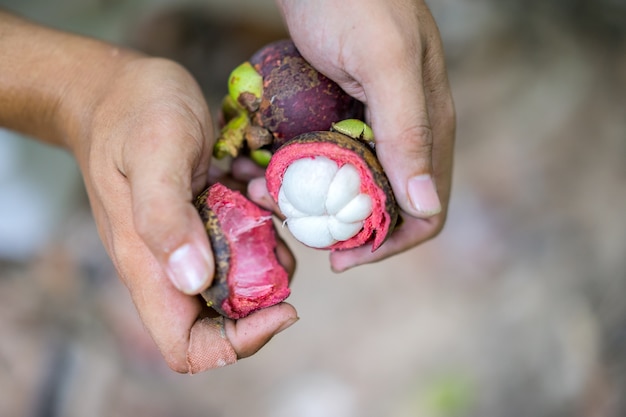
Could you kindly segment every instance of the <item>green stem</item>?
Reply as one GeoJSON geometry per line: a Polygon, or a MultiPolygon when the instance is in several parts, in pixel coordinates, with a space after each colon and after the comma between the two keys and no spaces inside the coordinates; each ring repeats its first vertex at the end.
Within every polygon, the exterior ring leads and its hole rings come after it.
{"type": "Polygon", "coordinates": [[[237,157],[244,144],[244,135],[249,123],[248,115],[244,112],[240,112],[237,116],[228,121],[222,130],[220,135],[213,149],[213,153],[216,158],[221,159],[229,155],[233,157],[237,157]]]}

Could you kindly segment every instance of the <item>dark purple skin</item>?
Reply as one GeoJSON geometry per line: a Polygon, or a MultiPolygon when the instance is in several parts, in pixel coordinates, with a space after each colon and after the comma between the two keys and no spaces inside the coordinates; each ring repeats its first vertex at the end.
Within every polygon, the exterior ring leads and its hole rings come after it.
{"type": "Polygon", "coordinates": [[[253,117],[253,123],[263,127],[270,131],[274,137],[273,148],[276,149],[294,137],[310,131],[328,131],[333,123],[350,118],[363,119],[364,105],[347,94],[334,82],[314,69],[299,53],[292,41],[283,40],[268,45],[252,56],[250,62],[261,75],[264,81],[263,95],[259,109],[253,117]]]}
{"type": "Polygon", "coordinates": [[[301,56],[295,45],[291,40],[286,39],[274,42],[267,45],[258,51],[250,58],[250,62],[264,79],[275,67],[280,66],[283,59],[288,57],[295,58],[301,58],[301,56]]]}

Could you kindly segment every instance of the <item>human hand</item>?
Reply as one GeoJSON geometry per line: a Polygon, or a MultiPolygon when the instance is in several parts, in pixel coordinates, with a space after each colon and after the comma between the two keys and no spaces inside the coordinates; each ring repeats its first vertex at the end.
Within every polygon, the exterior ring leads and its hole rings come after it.
{"type": "MultiPolygon", "coordinates": [[[[368,247],[330,253],[331,265],[334,270],[341,271],[360,264],[377,261],[413,247],[435,236],[443,228],[450,193],[453,149],[455,132],[455,112],[446,72],[442,47],[437,27],[423,0],[349,0],[345,1],[325,0],[314,1],[296,0],[277,0],[293,40],[304,58],[318,70],[336,82],[349,94],[366,104],[368,121],[374,131],[377,155],[388,176],[402,213],[403,223],[375,253],[368,247]]],[[[267,200],[260,179],[250,184],[252,197],[258,201],[267,200]]]]}
{"type": "MultiPolygon", "coordinates": [[[[115,58],[120,62],[112,70],[91,74],[93,84],[87,92],[69,89],[69,102],[82,103],[73,114],[81,116],[71,132],[69,143],[79,162],[100,234],[106,248],[130,294],[144,323],[170,367],[175,371],[194,373],[230,363],[253,354],[273,336],[298,320],[294,308],[285,302],[236,321],[214,317],[197,294],[210,285],[214,270],[213,256],[202,222],[191,200],[205,188],[207,183],[213,138],[209,112],[201,93],[192,77],[181,67],[167,60],[132,55],[115,58]]],[[[277,257],[292,275],[295,263],[285,244],[280,244],[277,257]]],[[[246,181],[245,174],[238,178],[246,181]]]]}
{"type": "MultiPolygon", "coordinates": [[[[211,123],[207,106],[196,82],[181,66],[167,60],[150,58],[94,40],[43,27],[0,11],[0,125],[70,149],[75,155],[81,169],[101,238],[143,321],[170,367],[176,371],[195,373],[252,355],[274,335],[298,320],[294,307],[284,303],[262,310],[236,322],[218,318],[197,295],[212,283],[214,262],[205,229],[191,201],[207,184],[213,139],[211,123]]],[[[291,276],[295,262],[287,247],[279,242],[278,259],[291,276]]],[[[245,171],[237,170],[238,179],[246,183],[249,178],[245,171]]]]}

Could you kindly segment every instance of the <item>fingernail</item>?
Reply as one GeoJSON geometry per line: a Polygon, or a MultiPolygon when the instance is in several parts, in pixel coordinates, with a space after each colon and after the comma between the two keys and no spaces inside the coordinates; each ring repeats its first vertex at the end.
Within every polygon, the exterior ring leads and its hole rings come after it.
{"type": "Polygon", "coordinates": [[[195,294],[203,287],[209,278],[209,259],[201,250],[190,244],[185,244],[173,252],[170,256],[168,262],[168,274],[173,284],[181,291],[188,294],[195,294]]]}
{"type": "Polygon", "coordinates": [[[285,323],[278,328],[274,334],[277,334],[285,330],[291,326],[299,320],[299,317],[294,317],[285,322],[285,323]]]}
{"type": "Polygon", "coordinates": [[[414,209],[422,216],[429,217],[438,213],[441,211],[441,206],[434,182],[430,175],[418,175],[408,180],[408,194],[410,202],[414,209]]]}

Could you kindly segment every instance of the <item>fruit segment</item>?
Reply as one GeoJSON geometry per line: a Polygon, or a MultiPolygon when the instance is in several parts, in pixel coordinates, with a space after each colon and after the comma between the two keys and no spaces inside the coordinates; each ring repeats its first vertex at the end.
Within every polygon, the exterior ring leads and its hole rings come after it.
{"type": "Polygon", "coordinates": [[[355,236],[363,228],[363,221],[372,213],[372,201],[369,195],[360,193],[360,178],[357,170],[352,164],[347,164],[340,168],[337,163],[328,158],[321,156],[297,160],[286,169],[278,199],[279,206],[286,218],[285,223],[291,232],[299,241],[313,248],[324,248],[340,241],[345,241],[355,236]]]}

